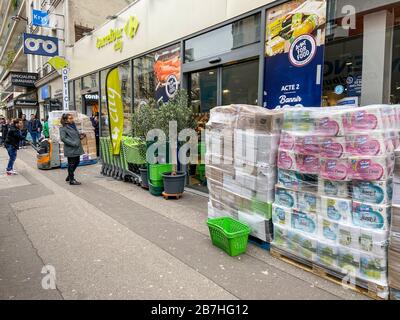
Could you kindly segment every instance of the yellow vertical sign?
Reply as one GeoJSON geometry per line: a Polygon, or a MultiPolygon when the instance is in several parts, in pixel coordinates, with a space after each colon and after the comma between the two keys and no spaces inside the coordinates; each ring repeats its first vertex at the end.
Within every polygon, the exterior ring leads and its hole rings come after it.
{"type": "Polygon", "coordinates": [[[108,73],[106,83],[107,101],[109,121],[111,140],[112,138],[113,154],[116,155],[120,154],[122,136],[123,132],[124,122],[124,111],[122,99],[122,94],[118,68],[114,68],[108,73]]]}

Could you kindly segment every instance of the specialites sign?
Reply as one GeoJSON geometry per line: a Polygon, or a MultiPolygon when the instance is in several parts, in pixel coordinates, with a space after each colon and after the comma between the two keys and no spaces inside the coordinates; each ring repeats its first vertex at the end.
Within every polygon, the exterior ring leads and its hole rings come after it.
{"type": "Polygon", "coordinates": [[[264,106],[270,109],[288,107],[321,107],[323,67],[324,59],[326,12],[326,0],[292,0],[267,11],[266,43],[264,98],[264,106]]]}
{"type": "Polygon", "coordinates": [[[17,72],[10,72],[11,82],[11,84],[15,86],[26,87],[35,87],[35,82],[38,81],[38,77],[39,77],[37,73],[17,72]]]}
{"type": "Polygon", "coordinates": [[[118,28],[111,28],[106,36],[98,37],[96,41],[96,45],[97,49],[101,49],[110,45],[114,44],[114,50],[117,51],[122,52],[123,48],[123,41],[124,37],[130,39],[134,38],[138,30],[139,26],[139,20],[135,17],[129,17],[129,18],[124,27],[118,28]]]}
{"type": "Polygon", "coordinates": [[[24,33],[24,54],[27,54],[43,56],[49,56],[51,57],[58,56],[59,49],[58,48],[58,38],[39,35],[34,34],[30,34],[24,33]]]}

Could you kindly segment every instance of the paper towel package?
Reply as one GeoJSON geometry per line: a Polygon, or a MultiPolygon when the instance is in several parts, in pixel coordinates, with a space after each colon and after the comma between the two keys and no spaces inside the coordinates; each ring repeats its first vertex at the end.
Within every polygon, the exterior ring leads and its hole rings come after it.
{"type": "Polygon", "coordinates": [[[353,180],[370,181],[390,180],[391,176],[393,175],[394,163],[394,155],[380,156],[370,156],[372,157],[358,156],[357,157],[351,156],[349,159],[349,170],[350,176],[353,180]]]}
{"type": "Polygon", "coordinates": [[[350,181],[350,176],[349,163],[347,159],[338,159],[320,158],[320,176],[324,179],[334,181],[350,181]]]}
{"type": "Polygon", "coordinates": [[[384,131],[374,131],[376,132],[364,133],[352,134],[346,136],[346,152],[355,156],[380,156],[385,155],[394,151],[394,147],[391,137],[387,137],[384,131]]]}
{"type": "Polygon", "coordinates": [[[353,198],[355,201],[364,202],[375,204],[390,204],[392,199],[393,185],[392,180],[386,181],[359,181],[355,180],[352,184],[353,188],[353,198]]]}
{"type": "Polygon", "coordinates": [[[335,270],[339,269],[338,257],[339,253],[338,246],[335,244],[328,242],[320,241],[319,239],[318,243],[317,252],[317,261],[321,264],[335,270]]]}
{"type": "Polygon", "coordinates": [[[338,265],[342,272],[342,273],[346,274],[347,273],[351,276],[357,277],[360,267],[360,252],[357,250],[339,246],[338,253],[338,265]]]}
{"type": "Polygon", "coordinates": [[[272,214],[272,218],[274,225],[277,225],[285,227],[290,227],[291,225],[291,221],[292,209],[291,209],[274,204],[273,205],[272,214]]]}
{"type": "Polygon", "coordinates": [[[293,208],[291,219],[291,226],[294,230],[305,233],[306,234],[312,235],[316,235],[318,230],[318,219],[316,214],[314,213],[302,212],[298,210],[294,209],[293,208]]]}
{"type": "Polygon", "coordinates": [[[346,147],[346,139],[343,137],[318,137],[319,141],[320,151],[319,155],[323,158],[347,158],[346,147]]]}
{"type": "Polygon", "coordinates": [[[321,207],[320,214],[324,217],[326,217],[334,221],[336,221],[346,225],[351,224],[352,214],[352,200],[350,199],[321,196],[321,207]]]}
{"type": "Polygon", "coordinates": [[[319,238],[326,242],[335,243],[335,245],[338,241],[339,235],[339,224],[335,221],[323,217],[319,217],[318,220],[318,234],[319,238]]]}
{"type": "Polygon", "coordinates": [[[348,225],[345,225],[339,224],[338,235],[338,244],[342,247],[348,248],[351,249],[359,250],[360,228],[348,225]]]}
{"type": "Polygon", "coordinates": [[[320,208],[320,198],[317,193],[307,192],[298,192],[297,195],[297,208],[301,211],[316,213],[318,213],[320,208]]]}
{"type": "Polygon", "coordinates": [[[279,225],[274,223],[273,229],[274,233],[274,240],[273,238],[274,245],[275,245],[282,249],[286,249],[288,240],[287,238],[288,234],[288,229],[279,225]]]}
{"type": "Polygon", "coordinates": [[[371,230],[360,228],[359,233],[359,247],[360,251],[367,252],[380,257],[386,257],[389,243],[388,239],[389,235],[389,231],[379,231],[371,230]]]}
{"type": "Polygon", "coordinates": [[[319,178],[318,181],[318,193],[321,195],[334,197],[343,198],[347,198],[349,195],[349,183],[346,181],[335,181],[319,178]]]}
{"type": "Polygon", "coordinates": [[[383,230],[388,231],[389,229],[391,213],[391,206],[380,205],[376,205],[364,203],[353,201],[353,225],[368,229],[377,230],[383,230]]]}
{"type": "Polygon", "coordinates": [[[286,239],[287,243],[286,242],[287,247],[292,253],[297,254],[301,257],[315,262],[316,260],[317,247],[318,243],[315,237],[299,232],[295,230],[288,230],[286,239]]]}
{"type": "Polygon", "coordinates": [[[373,281],[381,285],[386,286],[388,282],[388,278],[387,274],[388,272],[387,257],[379,257],[361,252],[360,255],[360,272],[359,277],[364,280],[373,281]]]}
{"type": "Polygon", "coordinates": [[[289,208],[298,208],[297,199],[297,194],[295,191],[288,189],[280,187],[276,187],[275,196],[275,203],[278,205],[289,208]]]}

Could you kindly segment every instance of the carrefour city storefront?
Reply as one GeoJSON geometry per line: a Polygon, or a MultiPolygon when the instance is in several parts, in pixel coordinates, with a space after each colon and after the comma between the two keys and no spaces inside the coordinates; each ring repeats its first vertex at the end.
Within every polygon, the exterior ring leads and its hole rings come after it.
{"type": "MultiPolygon", "coordinates": [[[[288,106],[325,107],[336,105],[363,105],[379,103],[400,104],[400,1],[384,0],[302,0],[280,1],[256,0],[167,0],[161,1],[139,0],[68,50],[67,54],[71,65],[69,89],[70,95],[70,108],[91,115],[99,111],[102,116],[101,135],[108,135],[105,81],[108,71],[115,66],[119,67],[125,119],[125,133],[131,133],[130,121],[133,111],[153,98],[160,103],[172,97],[179,88],[187,89],[199,132],[207,123],[210,109],[216,106],[242,103],[274,108],[288,106]]],[[[192,176],[189,184],[199,186],[203,183],[192,176]]]]}

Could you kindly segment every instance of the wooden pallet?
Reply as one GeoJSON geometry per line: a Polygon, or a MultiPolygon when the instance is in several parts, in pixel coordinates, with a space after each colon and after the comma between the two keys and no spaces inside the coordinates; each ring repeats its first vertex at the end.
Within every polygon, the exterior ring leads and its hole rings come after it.
{"type": "Polygon", "coordinates": [[[166,201],[167,200],[168,200],[172,198],[179,200],[183,195],[182,193],[180,194],[168,194],[164,192],[163,191],[162,195],[166,201]]]}
{"type": "Polygon", "coordinates": [[[251,243],[261,248],[261,249],[269,251],[271,246],[270,243],[266,242],[252,236],[249,236],[249,243],[251,243]]]}
{"type": "Polygon", "coordinates": [[[282,261],[298,268],[304,271],[311,273],[331,282],[346,288],[375,300],[387,300],[387,298],[383,298],[384,293],[387,292],[388,288],[384,287],[368,281],[359,279],[356,280],[356,284],[354,285],[343,283],[343,279],[347,276],[345,275],[329,269],[325,267],[298,257],[288,252],[282,250],[272,245],[271,244],[270,254],[274,257],[282,261]]]}

